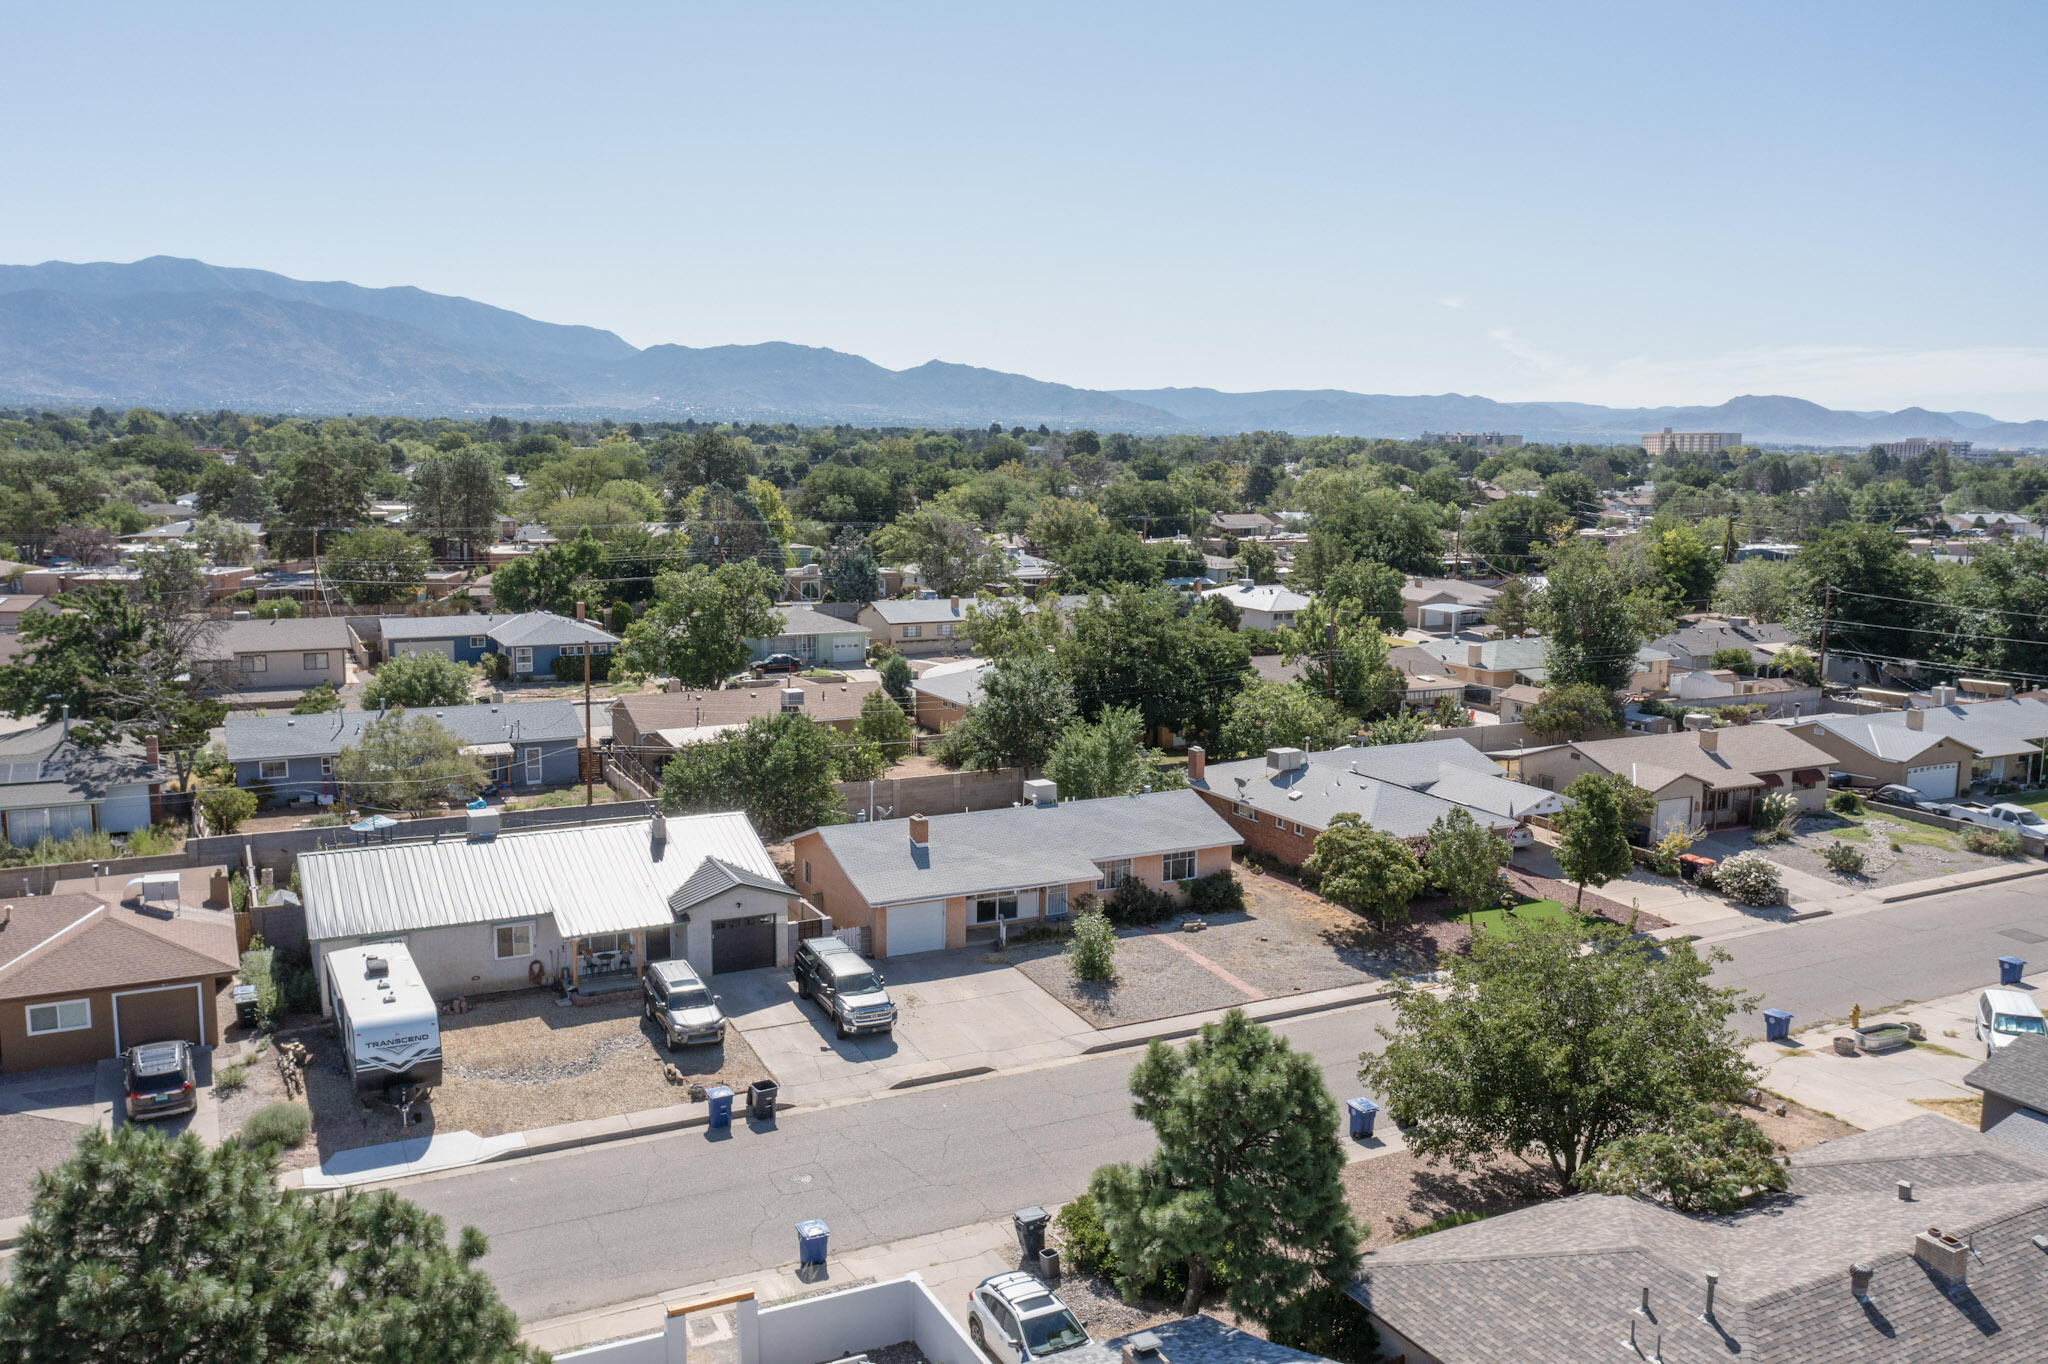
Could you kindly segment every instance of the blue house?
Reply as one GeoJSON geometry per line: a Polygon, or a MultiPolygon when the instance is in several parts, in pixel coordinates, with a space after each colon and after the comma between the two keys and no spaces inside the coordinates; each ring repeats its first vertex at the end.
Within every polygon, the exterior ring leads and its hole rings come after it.
{"type": "MultiPolygon", "coordinates": [[[[585,728],[576,706],[569,701],[553,700],[434,708],[414,713],[430,715],[483,761],[495,784],[512,788],[536,788],[573,783],[579,774],[577,751],[585,728]]],[[[234,766],[239,787],[267,783],[281,802],[308,801],[336,795],[335,760],[343,749],[357,743],[365,727],[381,712],[339,711],[301,716],[229,715],[224,724],[226,757],[234,766]]]]}
{"type": "Polygon", "coordinates": [[[595,656],[607,655],[621,640],[596,625],[548,612],[489,615],[473,614],[425,617],[379,617],[386,658],[413,652],[434,652],[464,663],[479,663],[486,654],[502,653],[510,657],[512,677],[549,676],[556,658],[581,658],[586,647],[595,656]]]}

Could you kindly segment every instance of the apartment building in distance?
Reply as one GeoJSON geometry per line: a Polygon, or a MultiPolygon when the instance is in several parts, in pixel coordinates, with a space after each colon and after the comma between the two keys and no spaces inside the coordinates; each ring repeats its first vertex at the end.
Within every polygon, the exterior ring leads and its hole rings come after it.
{"type": "Polygon", "coordinates": [[[1524,442],[1523,435],[1494,432],[1432,432],[1424,431],[1420,438],[1423,442],[1444,445],[1455,445],[1485,449],[1500,449],[1520,447],[1524,442]]]}
{"type": "Polygon", "coordinates": [[[1933,438],[1916,437],[1898,441],[1880,443],[1878,448],[1888,455],[1901,460],[1914,458],[1934,450],[1941,450],[1951,457],[1967,460],[1972,458],[1973,442],[1948,438],[1933,438]]]}
{"type": "Polygon", "coordinates": [[[1723,449],[1737,447],[1743,444],[1741,433],[1731,432],[1675,432],[1667,425],[1658,432],[1643,434],[1641,441],[1642,447],[1652,457],[1676,453],[1694,453],[1711,454],[1723,449]]]}

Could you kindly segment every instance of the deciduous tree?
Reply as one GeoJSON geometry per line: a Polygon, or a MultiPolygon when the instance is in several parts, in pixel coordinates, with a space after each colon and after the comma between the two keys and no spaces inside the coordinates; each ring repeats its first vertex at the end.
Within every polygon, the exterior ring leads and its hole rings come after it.
{"type": "Polygon", "coordinates": [[[1690,1213],[1733,1213],[1764,1193],[1783,1191],[1790,1183],[1786,1168],[1775,1158],[1780,1146],[1743,1115],[1705,1103],[1653,1130],[1620,1137],[1599,1148],[1573,1176],[1574,1187],[1594,1192],[1662,1198],[1677,1210],[1690,1213]]]}
{"type": "Polygon", "coordinates": [[[1010,766],[1042,768],[1062,735],[1075,719],[1073,689],[1062,666],[1044,652],[1017,654],[1002,659],[981,675],[979,698],[947,737],[951,748],[967,767],[992,770],[1010,766]]]}
{"type": "Polygon", "coordinates": [[[370,527],[342,534],[323,546],[322,580],[333,585],[348,602],[358,605],[382,605],[410,600],[420,592],[430,563],[426,544],[398,529],[370,527]]]}
{"type": "Polygon", "coordinates": [[[477,795],[489,783],[481,763],[456,737],[430,716],[393,709],[366,724],[356,743],[343,748],[335,758],[334,773],[351,803],[360,807],[420,814],[438,804],[461,805],[477,795]]]}
{"type": "Polygon", "coordinates": [[[1305,867],[1318,878],[1320,892],[1327,898],[1387,925],[1407,920],[1410,902],[1424,888],[1425,878],[1421,864],[1407,842],[1367,824],[1357,813],[1348,811],[1335,814],[1317,839],[1305,867]]]}
{"type": "Polygon", "coordinates": [[[657,583],[653,602],[627,632],[621,651],[623,665],[641,673],[676,677],[687,687],[712,687],[745,668],[752,655],[750,640],[774,638],[783,627],[773,602],[778,584],[774,574],[755,562],[740,559],[711,569],[700,563],[662,574],[657,583]]]}
{"type": "Polygon", "coordinates": [[[1497,832],[1478,823],[1464,806],[1453,806],[1433,822],[1427,833],[1424,863],[1431,883],[1448,895],[1458,909],[1470,915],[1499,905],[1503,890],[1499,872],[1511,860],[1512,848],[1497,832]]]}
{"type": "Polygon", "coordinates": [[[396,654],[379,666],[361,695],[361,709],[372,710],[387,708],[423,709],[467,704],[471,699],[475,674],[471,668],[445,655],[423,651],[396,654]]]}
{"type": "Polygon", "coordinates": [[[1103,711],[1095,722],[1075,721],[1061,729],[1044,761],[1045,775],[1055,782],[1062,798],[1083,800],[1137,793],[1147,787],[1152,770],[1140,741],[1141,718],[1137,709],[1112,707],[1103,711]]]}
{"type": "Polygon", "coordinates": [[[1641,802],[1627,793],[1643,794],[1623,777],[1607,774],[1588,773],[1572,781],[1564,791],[1565,809],[1555,818],[1561,837],[1554,855],[1566,879],[1579,887],[1575,907],[1582,907],[1586,886],[1598,887],[1626,874],[1634,864],[1627,835],[1628,811],[1641,802]]]}
{"type": "Polygon", "coordinates": [[[836,785],[838,768],[830,730],[799,714],[779,714],[751,719],[745,727],[683,748],[664,766],[659,794],[662,810],[673,813],[700,813],[740,809],[763,838],[772,841],[845,818],[845,806],[836,785]]]}
{"type": "Polygon", "coordinates": [[[1216,743],[1218,759],[1233,759],[1258,755],[1273,747],[1296,747],[1311,751],[1335,748],[1352,732],[1353,723],[1336,705],[1301,685],[1263,680],[1252,682],[1229,703],[1216,743]]]}

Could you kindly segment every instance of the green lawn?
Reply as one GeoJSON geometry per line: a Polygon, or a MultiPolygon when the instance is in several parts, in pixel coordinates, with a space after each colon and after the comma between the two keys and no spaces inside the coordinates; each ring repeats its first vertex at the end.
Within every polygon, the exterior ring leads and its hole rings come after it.
{"type": "Polygon", "coordinates": [[[1852,827],[1832,829],[1833,836],[1851,841],[1865,841],[1872,832],[1863,826],[1864,821],[1874,817],[1885,820],[1891,826],[1886,839],[1904,845],[1918,845],[1958,852],[1963,847],[1956,833],[1933,826],[1920,824],[1900,818],[1893,818],[1867,808],[1861,812],[1849,815],[1839,811],[1830,811],[1835,817],[1848,821],[1852,827]]]}
{"type": "MultiPolygon", "coordinates": [[[[1523,899],[1511,910],[1499,909],[1483,911],[1472,917],[1479,927],[1492,931],[1516,931],[1521,925],[1538,921],[1572,921],[1573,915],[1561,902],[1548,899],[1523,899]]],[[[1460,915],[1459,921],[1465,921],[1467,916],[1460,915]]]]}
{"type": "Polygon", "coordinates": [[[2048,817],[2048,788],[1998,798],[2002,800],[2026,806],[2048,817]]]}

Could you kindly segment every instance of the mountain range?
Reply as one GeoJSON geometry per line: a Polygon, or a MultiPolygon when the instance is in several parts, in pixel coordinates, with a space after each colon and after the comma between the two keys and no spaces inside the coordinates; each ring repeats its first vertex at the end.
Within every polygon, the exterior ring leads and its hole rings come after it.
{"type": "Polygon", "coordinates": [[[2004,422],[1975,412],[1843,411],[1787,396],[1743,396],[1715,406],[1618,408],[1572,403],[1503,402],[1467,395],[1399,396],[1316,389],[1231,393],[1205,388],[1089,390],[979,367],[935,361],[899,372],[844,352],[783,342],[697,348],[664,344],[641,349],[602,329],[542,322],[494,306],[408,287],[369,288],[159,256],[136,262],[0,266],[0,403],[415,415],[616,416],[935,426],[1018,424],[1149,433],[1255,431],[1412,438],[1427,430],[1498,430],[1537,440],[1630,441],[1658,427],[1741,432],[1752,443],[1850,447],[1915,436],[1964,438],[1988,447],[2048,448],[2048,421],[2004,422]]]}

